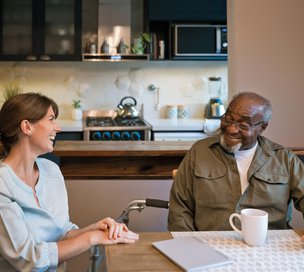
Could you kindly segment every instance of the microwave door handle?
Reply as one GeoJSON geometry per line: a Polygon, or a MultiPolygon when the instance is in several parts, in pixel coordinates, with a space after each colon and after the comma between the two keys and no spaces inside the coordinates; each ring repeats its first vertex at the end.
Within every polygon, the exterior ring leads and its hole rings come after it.
{"type": "Polygon", "coordinates": [[[178,48],[178,37],[177,39],[178,35],[178,27],[176,24],[174,27],[174,33],[175,31],[174,36],[174,53],[177,57],[179,55],[178,48]]]}
{"type": "Polygon", "coordinates": [[[221,37],[222,37],[221,33],[221,29],[222,28],[218,27],[216,29],[216,53],[221,53],[221,43],[222,45],[221,37]]]}

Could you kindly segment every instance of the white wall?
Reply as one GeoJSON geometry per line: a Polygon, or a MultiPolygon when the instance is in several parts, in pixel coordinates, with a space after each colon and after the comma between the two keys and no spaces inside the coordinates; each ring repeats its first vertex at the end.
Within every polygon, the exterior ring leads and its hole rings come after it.
{"type": "MultiPolygon", "coordinates": [[[[173,180],[66,180],[66,184],[69,198],[69,212],[71,220],[79,226],[83,227],[109,216],[116,219],[126,207],[131,200],[138,199],[155,198],[157,199],[168,200],[171,186],[173,180]]],[[[157,231],[167,231],[167,222],[168,210],[158,208],[146,207],[141,212],[135,211],[130,212],[130,217],[129,228],[134,231],[138,232],[157,231]]],[[[86,271],[89,266],[89,253],[85,252],[79,256],[68,261],[68,272],[81,271],[86,271]]]]}
{"type": "MultiPolygon", "coordinates": [[[[169,200],[169,193],[173,180],[167,180],[66,180],[67,191],[68,190],[70,214],[71,220],[79,226],[83,227],[87,225],[109,216],[116,219],[126,207],[131,200],[138,199],[154,198],[156,199],[169,200]]],[[[168,210],[159,208],[147,207],[140,213],[136,211],[130,212],[130,221],[129,226],[132,230],[137,232],[156,231],[167,231],[167,220],[168,210]]]]}
{"type": "Polygon", "coordinates": [[[117,105],[124,96],[131,95],[137,99],[138,105],[144,104],[145,119],[165,117],[165,106],[171,104],[185,104],[190,108],[190,118],[203,118],[205,104],[209,101],[210,97],[206,80],[211,76],[221,76],[224,83],[223,103],[227,103],[227,61],[208,62],[196,61],[132,61],[130,62],[118,62],[114,63],[106,62],[0,62],[0,103],[2,99],[3,84],[11,82],[19,82],[25,91],[39,91],[53,98],[60,105],[60,119],[69,119],[73,99],[81,99],[84,110],[93,109],[117,109],[117,105]],[[153,83],[160,87],[160,97],[161,111],[155,111],[156,94],[148,90],[148,86],[153,83]]]}
{"type": "Polygon", "coordinates": [[[264,95],[272,101],[274,113],[273,119],[264,134],[274,140],[286,146],[304,147],[304,128],[303,123],[304,109],[303,105],[304,97],[304,82],[303,78],[304,66],[304,18],[303,14],[304,8],[304,0],[228,0],[229,57],[228,64],[229,97],[241,91],[254,91],[264,95]]]}

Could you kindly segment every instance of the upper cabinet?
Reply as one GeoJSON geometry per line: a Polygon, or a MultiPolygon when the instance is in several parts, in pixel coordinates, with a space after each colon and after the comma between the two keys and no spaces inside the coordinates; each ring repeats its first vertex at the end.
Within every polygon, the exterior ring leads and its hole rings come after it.
{"type": "MultiPolygon", "coordinates": [[[[98,19],[93,21],[98,21],[98,26],[97,35],[92,31],[88,31],[84,30],[84,48],[83,61],[116,61],[147,60],[149,56],[146,48],[144,30],[144,0],[99,0],[96,9],[98,9],[98,19]]],[[[92,19],[84,15],[84,29],[86,23],[92,19]]],[[[86,2],[83,5],[89,7],[86,2]]],[[[92,2],[90,8],[92,11],[92,2]]]]}
{"type": "Polygon", "coordinates": [[[0,25],[0,60],[15,61],[44,61],[53,60],[57,61],[61,60],[65,61],[72,60],[81,60],[81,23],[82,13],[81,0],[0,0],[0,13],[2,19],[0,25]]]}
{"type": "Polygon", "coordinates": [[[164,0],[148,0],[147,11],[148,19],[152,21],[199,21],[208,23],[209,22],[226,22],[227,18],[226,11],[226,0],[164,0]]]}
{"type": "Polygon", "coordinates": [[[226,0],[168,0],[164,1],[160,0],[145,0],[146,31],[150,33],[152,38],[150,44],[150,59],[181,60],[227,60],[227,49],[228,45],[227,38],[227,5],[226,0]],[[164,49],[164,59],[162,52],[164,49]]]}

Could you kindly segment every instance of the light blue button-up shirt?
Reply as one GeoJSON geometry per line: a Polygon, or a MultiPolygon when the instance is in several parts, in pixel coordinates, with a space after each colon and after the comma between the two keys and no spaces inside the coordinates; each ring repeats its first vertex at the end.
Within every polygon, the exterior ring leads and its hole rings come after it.
{"type": "Polygon", "coordinates": [[[35,188],[40,207],[36,204],[32,189],[19,179],[12,169],[7,165],[0,162],[0,271],[65,271],[65,264],[58,264],[58,250],[56,242],[62,239],[69,230],[76,229],[76,225],[70,222],[68,212],[68,202],[64,179],[58,166],[54,163],[46,159],[38,158],[36,161],[39,171],[39,179],[35,188]]]}

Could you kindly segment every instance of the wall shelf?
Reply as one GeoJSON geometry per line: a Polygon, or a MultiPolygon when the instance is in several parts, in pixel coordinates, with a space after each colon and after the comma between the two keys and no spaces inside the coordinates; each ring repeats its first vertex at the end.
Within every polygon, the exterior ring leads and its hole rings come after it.
{"type": "Polygon", "coordinates": [[[82,55],[82,60],[85,61],[120,61],[145,60],[149,60],[149,55],[147,54],[88,54],[86,53],[82,55]]]}

